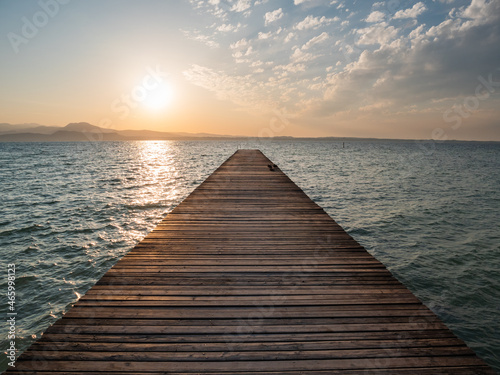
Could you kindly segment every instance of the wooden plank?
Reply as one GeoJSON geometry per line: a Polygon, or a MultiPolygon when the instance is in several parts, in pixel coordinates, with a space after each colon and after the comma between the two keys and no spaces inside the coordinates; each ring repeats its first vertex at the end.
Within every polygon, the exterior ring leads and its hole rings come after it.
{"type": "MultiPolygon", "coordinates": [[[[465,366],[457,367],[449,366],[445,368],[437,367],[420,367],[415,370],[410,368],[374,369],[352,370],[348,369],[336,370],[323,370],[308,372],[318,375],[364,375],[368,374],[389,375],[468,375],[475,374],[473,375],[491,374],[490,369],[486,366],[481,366],[476,365],[472,366],[465,366]]],[[[231,371],[230,374],[239,375],[250,375],[254,374],[265,375],[302,375],[305,373],[301,370],[295,371],[274,371],[270,372],[266,371],[253,372],[239,371],[231,371]]],[[[23,374],[36,375],[58,374],[63,375],[87,375],[91,373],[87,372],[63,371],[59,372],[38,370],[23,371],[23,374]]],[[[152,372],[147,372],[127,371],[127,374],[134,375],[150,375],[152,372]]],[[[194,372],[177,372],[169,371],[168,375],[192,375],[194,372]]],[[[118,375],[117,372],[100,371],[99,374],[106,375],[118,375]]],[[[214,372],[204,371],[205,374],[215,374],[220,375],[220,372],[214,372]]]]}
{"type": "MultiPolygon", "coordinates": [[[[378,340],[393,341],[395,346],[400,340],[415,339],[440,339],[452,341],[456,339],[449,330],[419,330],[417,331],[398,331],[386,332],[382,331],[370,332],[343,332],[321,333],[297,333],[292,336],[288,333],[274,334],[254,334],[250,333],[232,334],[224,334],[210,335],[206,334],[190,335],[170,335],[166,334],[162,335],[146,334],[142,335],[108,334],[72,334],[50,333],[38,341],[37,343],[44,346],[49,345],[54,342],[86,343],[132,343],[139,344],[168,343],[173,344],[190,343],[194,344],[219,343],[224,343],[235,350],[249,343],[283,342],[298,343],[329,341],[351,341],[353,342],[369,340],[378,340]]],[[[447,345],[452,346],[451,342],[447,345]]],[[[463,341],[460,346],[463,346],[463,341]]]]}
{"type": "Polygon", "coordinates": [[[98,361],[52,360],[45,360],[42,353],[37,357],[36,355],[25,360],[21,358],[18,362],[18,368],[25,370],[37,370],[39,365],[38,361],[43,361],[43,368],[47,371],[84,371],[94,373],[98,373],[102,371],[114,371],[124,374],[131,371],[143,371],[156,373],[175,372],[192,372],[199,373],[212,372],[219,373],[239,371],[253,372],[274,371],[308,371],[312,369],[319,370],[337,370],[352,369],[365,370],[376,369],[415,368],[441,365],[438,367],[484,366],[484,363],[475,356],[407,357],[350,358],[341,358],[321,360],[316,359],[310,360],[265,360],[243,361],[195,361],[169,361],[165,359],[161,361],[118,361],[113,359],[98,361]]]}
{"type": "Polygon", "coordinates": [[[258,150],[239,150],[200,185],[133,249],[113,267],[58,321],[17,360],[16,367],[8,370],[6,374],[126,374],[131,375],[174,374],[332,374],[494,374],[493,370],[486,365],[378,261],[350,236],[280,170],[270,171],[267,165],[272,163],[258,150]]]}
{"type": "MultiPolygon", "coordinates": [[[[88,318],[77,318],[73,319],[67,318],[57,322],[49,328],[46,332],[50,332],[54,329],[65,326],[118,326],[123,325],[146,326],[203,326],[210,322],[210,326],[216,327],[241,326],[242,322],[238,319],[212,319],[208,321],[205,319],[113,319],[88,318]]],[[[440,323],[439,319],[433,315],[425,316],[408,316],[376,317],[348,317],[326,318],[300,318],[264,319],[260,322],[260,326],[281,326],[285,325],[290,326],[308,326],[350,324],[375,324],[398,323],[440,323]]]]}
{"type": "MultiPolygon", "coordinates": [[[[326,350],[299,350],[281,351],[268,347],[266,351],[228,351],[226,347],[225,351],[204,351],[190,352],[172,351],[168,352],[146,351],[113,351],[112,353],[91,351],[81,352],[59,350],[44,353],[44,359],[48,361],[53,360],[58,360],[63,356],[66,360],[77,361],[108,361],[112,355],[112,361],[142,361],[147,362],[166,361],[223,361],[261,361],[308,360],[378,358],[382,355],[380,348],[368,349],[343,349],[337,348],[326,350]]],[[[468,348],[461,346],[452,347],[396,348],[384,348],[383,355],[391,357],[431,357],[452,356],[457,357],[470,355],[468,348]]],[[[38,357],[36,353],[28,352],[23,360],[32,360],[38,357]]]]}

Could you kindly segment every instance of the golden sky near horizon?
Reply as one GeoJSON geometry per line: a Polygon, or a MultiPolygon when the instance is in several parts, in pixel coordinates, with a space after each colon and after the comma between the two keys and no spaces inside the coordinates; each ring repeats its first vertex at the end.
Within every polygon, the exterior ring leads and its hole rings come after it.
{"type": "Polygon", "coordinates": [[[115,129],[147,129],[163,131],[194,132],[255,136],[323,136],[438,139],[500,140],[500,0],[369,1],[272,0],[195,0],[173,1],[149,0],[0,0],[1,57],[0,62],[0,123],[35,123],[60,126],[81,121],[115,129]]]}

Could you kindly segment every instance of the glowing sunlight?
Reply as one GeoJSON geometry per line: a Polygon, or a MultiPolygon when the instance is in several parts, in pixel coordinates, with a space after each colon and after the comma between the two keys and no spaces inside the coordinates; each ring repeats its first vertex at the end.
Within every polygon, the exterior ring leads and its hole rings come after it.
{"type": "Polygon", "coordinates": [[[173,90],[171,85],[166,82],[162,82],[156,89],[149,91],[147,96],[143,102],[143,105],[147,108],[151,110],[157,111],[162,110],[168,107],[172,101],[173,97],[173,90]]]}

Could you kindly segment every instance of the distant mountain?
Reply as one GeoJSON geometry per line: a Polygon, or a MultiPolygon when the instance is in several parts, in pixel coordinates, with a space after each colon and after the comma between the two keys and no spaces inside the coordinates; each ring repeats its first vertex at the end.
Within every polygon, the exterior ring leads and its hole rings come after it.
{"type": "Polygon", "coordinates": [[[125,137],[137,140],[149,140],[156,139],[154,140],[173,139],[178,139],[182,137],[181,133],[167,132],[162,132],[146,130],[125,130],[123,131],[118,131],[117,133],[125,137]]]}
{"type": "Polygon", "coordinates": [[[0,135],[7,134],[17,134],[21,132],[24,133],[46,134],[51,134],[61,129],[61,127],[39,125],[39,126],[27,128],[9,130],[11,131],[0,132],[0,135]]]}
{"type": "Polygon", "coordinates": [[[240,136],[225,135],[221,135],[205,133],[196,133],[174,132],[162,132],[146,130],[125,130],[123,131],[117,131],[117,134],[137,140],[145,140],[184,139],[202,139],[225,138],[245,138],[240,136]]]}
{"type": "Polygon", "coordinates": [[[143,140],[167,140],[210,139],[245,138],[241,137],[203,133],[186,133],[164,132],[145,130],[116,130],[97,126],[84,122],[78,123],[71,123],[63,127],[46,126],[38,124],[25,124],[15,125],[4,123],[0,125],[0,142],[52,142],[85,141],[120,141],[143,140]]]}
{"type": "Polygon", "coordinates": [[[114,133],[118,132],[116,130],[99,127],[85,122],[82,122],[78,123],[71,123],[67,125],[62,129],[63,131],[82,132],[103,133],[114,133]]]}
{"type": "Polygon", "coordinates": [[[12,132],[19,132],[20,130],[24,130],[23,131],[27,129],[34,128],[42,126],[42,125],[35,123],[16,124],[4,123],[0,123],[0,135],[1,133],[12,132]]]}
{"type": "Polygon", "coordinates": [[[99,133],[83,132],[61,131],[57,131],[56,133],[50,134],[23,133],[0,135],[0,142],[70,142],[93,141],[119,141],[130,140],[127,138],[119,136],[121,135],[110,133],[99,133]]]}

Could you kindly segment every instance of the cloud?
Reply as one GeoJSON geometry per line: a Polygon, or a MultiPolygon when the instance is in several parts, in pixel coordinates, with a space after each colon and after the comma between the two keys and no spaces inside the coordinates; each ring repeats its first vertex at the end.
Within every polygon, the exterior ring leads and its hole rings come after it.
{"type": "Polygon", "coordinates": [[[250,8],[251,6],[251,0],[238,0],[236,4],[230,9],[233,11],[238,12],[242,12],[250,8]]]}
{"type": "Polygon", "coordinates": [[[224,32],[237,32],[242,26],[241,22],[236,25],[229,24],[225,24],[219,25],[216,29],[217,31],[224,32]]]}
{"type": "Polygon", "coordinates": [[[303,64],[293,63],[274,67],[273,70],[280,76],[260,79],[259,76],[264,70],[258,67],[267,63],[259,63],[253,66],[252,73],[258,73],[259,75],[252,74],[238,75],[240,74],[229,74],[226,72],[194,64],[187,70],[183,72],[185,79],[191,83],[214,93],[217,99],[233,103],[252,112],[259,111],[266,112],[270,112],[278,107],[284,102],[292,100],[294,96],[290,95],[296,88],[286,85],[288,74],[302,72],[306,69],[303,64]]]}
{"type": "Polygon", "coordinates": [[[484,0],[472,0],[470,6],[464,9],[464,11],[459,15],[464,18],[468,18],[474,20],[475,25],[491,23],[492,22],[498,20],[500,13],[500,1],[496,0],[492,0],[488,2],[484,0]]]}
{"type": "Polygon", "coordinates": [[[183,73],[186,80],[196,85],[215,93],[216,97],[220,100],[229,101],[243,107],[262,107],[265,103],[265,96],[263,96],[261,89],[262,85],[249,75],[238,75],[232,76],[224,72],[205,67],[195,64],[193,64],[190,68],[183,73]]]}
{"type": "MultiPolygon", "coordinates": [[[[387,11],[388,2],[363,5],[348,14],[342,8],[342,19],[312,14],[306,10],[312,4],[319,4],[316,0],[294,0],[293,13],[285,18],[286,7],[275,9],[271,1],[251,15],[243,14],[248,20],[245,27],[237,28],[240,15],[229,12],[226,20],[216,23],[211,21],[213,36],[201,34],[196,37],[207,44],[211,41],[230,46],[232,56],[237,64],[226,64],[227,60],[217,60],[212,67],[193,66],[184,73],[189,81],[215,93],[218,98],[230,101],[246,108],[255,108],[272,102],[287,106],[294,114],[308,112],[308,118],[318,120],[323,116],[342,116],[346,113],[360,114],[368,117],[372,113],[382,113],[387,121],[395,114],[433,113],[437,121],[441,121],[444,106],[457,98],[473,95],[480,75],[486,78],[493,72],[495,82],[500,82],[500,71],[496,73],[500,63],[500,0],[469,0],[468,6],[445,6],[442,0],[412,3],[411,7],[397,11],[392,18],[410,21],[392,23],[387,11]],[[267,26],[279,20],[279,30],[263,29],[262,18],[267,26]],[[221,34],[236,29],[235,33],[221,34]],[[294,19],[293,23],[288,23],[288,18],[294,19]]],[[[333,1],[334,8],[345,4],[340,1],[333,1]]],[[[225,1],[232,8],[238,1],[225,1]]]]}
{"type": "Polygon", "coordinates": [[[324,25],[326,25],[334,21],[334,19],[328,19],[324,16],[320,17],[315,17],[311,15],[309,15],[302,21],[298,23],[294,26],[295,29],[300,30],[305,30],[314,28],[314,29],[324,25]]]}
{"type": "Polygon", "coordinates": [[[219,19],[220,20],[226,21],[228,17],[228,12],[231,10],[226,2],[222,2],[219,0],[210,0],[206,1],[196,0],[189,0],[193,7],[193,8],[206,15],[210,15],[219,19]]]}
{"type": "Polygon", "coordinates": [[[313,45],[321,43],[327,40],[329,37],[328,33],[324,32],[323,33],[311,39],[302,46],[302,50],[306,50],[312,47],[313,45]]]}
{"type": "Polygon", "coordinates": [[[373,11],[366,19],[365,21],[368,22],[372,23],[376,22],[380,22],[384,20],[386,16],[383,12],[377,11],[373,11]]]}
{"type": "Polygon", "coordinates": [[[317,56],[314,56],[313,54],[305,52],[301,49],[299,48],[295,48],[293,53],[291,57],[292,62],[297,63],[301,63],[310,61],[314,60],[317,56]]]}
{"type": "Polygon", "coordinates": [[[358,45],[369,45],[378,44],[382,45],[386,44],[395,38],[398,34],[398,30],[384,22],[375,24],[363,29],[358,29],[357,32],[361,36],[357,42],[358,45]]]}
{"type": "Polygon", "coordinates": [[[285,38],[284,42],[287,43],[296,37],[296,34],[293,32],[289,32],[285,38]]]}
{"type": "Polygon", "coordinates": [[[395,19],[416,18],[427,10],[427,8],[424,3],[420,2],[418,3],[417,3],[411,8],[404,10],[400,10],[396,12],[393,18],[395,19]]]}
{"type": "Polygon", "coordinates": [[[240,58],[244,56],[248,56],[254,52],[253,47],[251,46],[244,51],[237,51],[233,53],[233,57],[238,58],[240,58]]]}
{"type": "Polygon", "coordinates": [[[231,49],[236,49],[244,47],[247,47],[249,44],[247,40],[247,39],[244,38],[240,40],[229,45],[231,49]]]}
{"type": "Polygon", "coordinates": [[[279,8],[279,9],[269,12],[266,13],[264,17],[266,26],[273,22],[274,22],[282,18],[284,14],[282,8],[279,8]]]}
{"type": "Polygon", "coordinates": [[[181,31],[188,39],[203,43],[204,44],[211,48],[216,48],[220,47],[219,43],[212,38],[214,37],[209,35],[203,34],[197,30],[187,31],[189,30],[181,30],[181,31]]]}
{"type": "MultiPolygon", "coordinates": [[[[487,13],[475,7],[479,2],[474,0],[469,7],[464,9],[463,14],[472,17],[478,23],[473,23],[467,19],[448,19],[426,31],[423,25],[419,25],[405,38],[401,38],[388,43],[381,43],[380,47],[374,51],[364,50],[357,60],[345,66],[342,71],[329,73],[325,80],[328,88],[325,92],[323,100],[316,109],[316,115],[327,115],[362,108],[366,111],[375,109],[396,112],[411,108],[414,112],[419,108],[426,111],[438,111],[436,121],[442,121],[443,109],[437,103],[474,95],[479,83],[478,76],[486,78],[491,74],[494,82],[500,82],[500,51],[497,47],[500,43],[500,12],[487,13]]],[[[379,42],[389,42],[389,37],[377,35],[377,29],[363,30],[363,38],[379,42]]],[[[494,0],[481,4],[491,11],[498,6],[499,1],[494,0]]]]}
{"type": "Polygon", "coordinates": [[[272,35],[272,32],[265,33],[261,32],[259,32],[258,35],[258,39],[261,40],[269,39],[272,35]]]}
{"type": "Polygon", "coordinates": [[[280,65],[275,67],[274,70],[281,70],[292,73],[296,73],[305,71],[306,68],[304,64],[291,63],[287,65],[280,65]]]}

